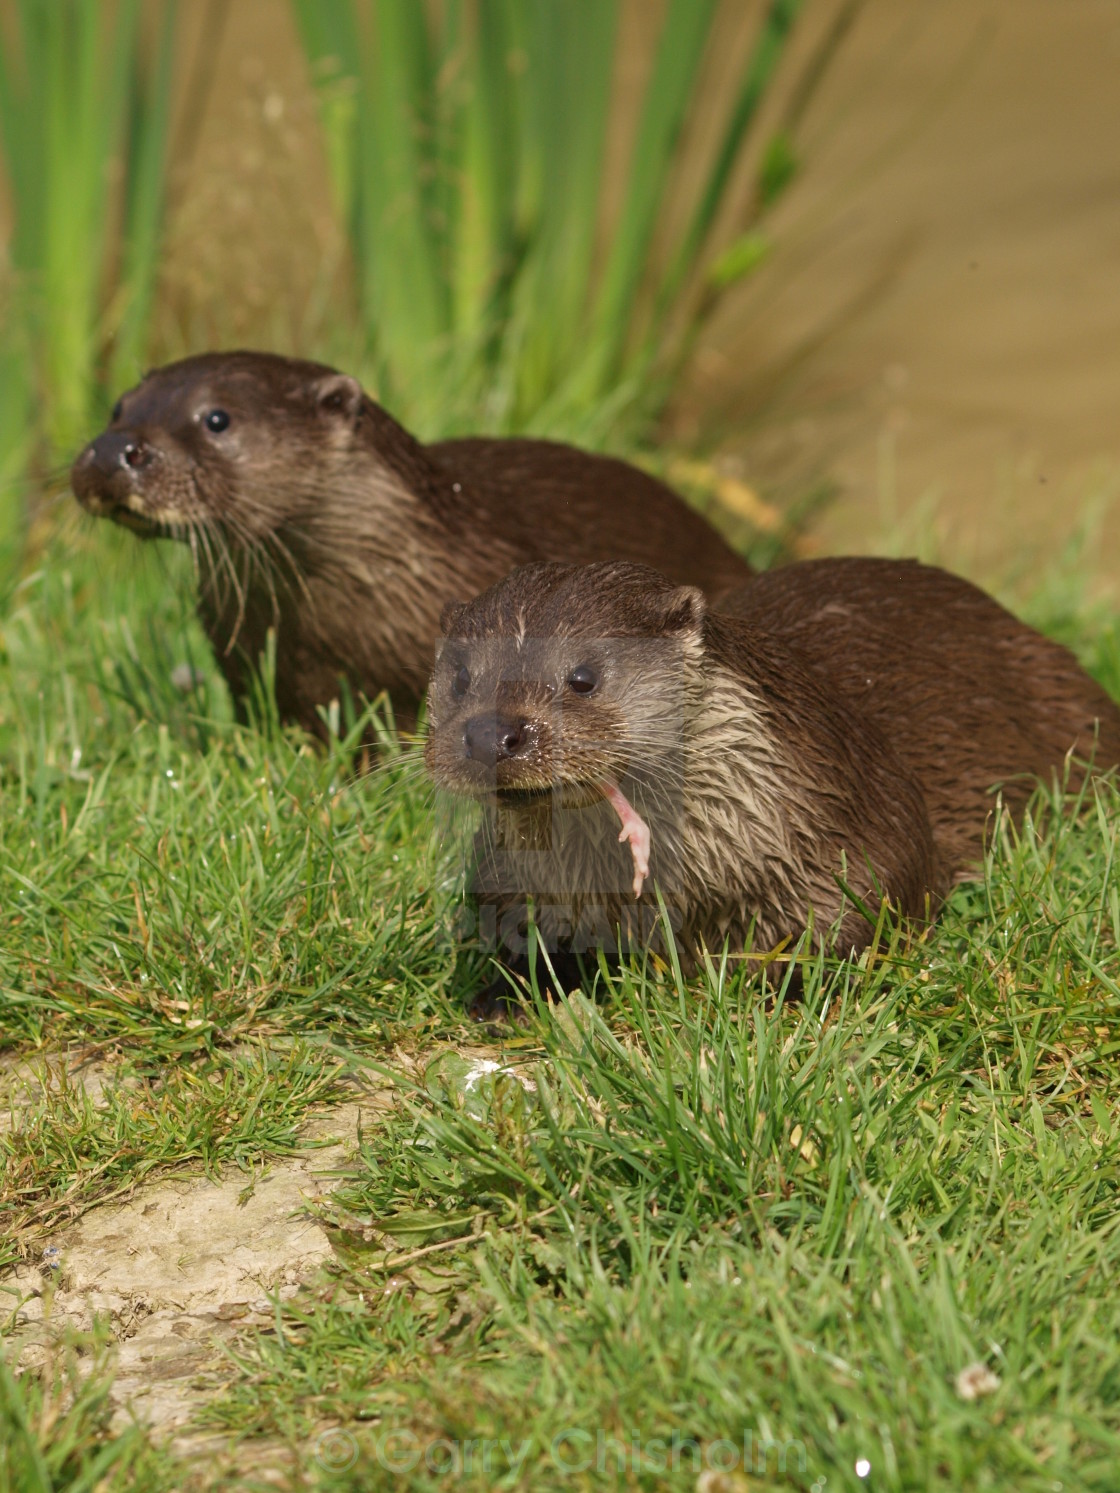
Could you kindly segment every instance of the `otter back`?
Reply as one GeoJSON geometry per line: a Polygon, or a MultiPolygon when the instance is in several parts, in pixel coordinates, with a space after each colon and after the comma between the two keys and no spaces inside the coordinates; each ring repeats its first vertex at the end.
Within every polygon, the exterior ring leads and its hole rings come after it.
{"type": "Polygon", "coordinates": [[[1039,780],[1064,773],[1067,754],[1074,753],[1068,776],[1074,789],[1084,780],[1078,758],[1105,770],[1120,762],[1120,710],[1069,651],[1023,623],[974,585],[941,569],[912,562],[869,558],[840,558],[799,563],[758,577],[718,602],[721,611],[780,634],[845,703],[845,711],[879,730],[923,791],[941,863],[952,875],[963,876],[982,857],[985,828],[994,806],[993,787],[1001,784],[1004,801],[1013,812],[1020,811],[1039,780]]]}

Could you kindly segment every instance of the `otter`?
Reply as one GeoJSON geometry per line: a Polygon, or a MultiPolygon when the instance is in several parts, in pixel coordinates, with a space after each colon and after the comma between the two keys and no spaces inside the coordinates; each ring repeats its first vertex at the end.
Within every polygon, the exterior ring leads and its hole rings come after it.
{"type": "MultiPolygon", "coordinates": [[[[994,783],[1020,808],[1038,776],[1062,770],[1070,752],[1108,768],[1120,761],[1120,710],[1065,650],[1043,638],[965,581],[919,564],[855,559],[804,563],[758,578],[712,611],[700,591],[631,564],[535,565],[521,569],[468,604],[448,607],[429,695],[428,771],[436,785],[485,804],[473,890],[482,930],[502,948],[512,973],[528,976],[530,950],[525,940],[530,900],[540,946],[550,950],[560,984],[577,977],[573,955],[649,944],[667,913],[686,961],[725,946],[762,959],[806,934],[844,955],[866,948],[884,899],[911,920],[931,916],[955,879],[970,873],[982,850],[994,783]]],[[[476,998],[471,1013],[483,1020],[516,1011],[509,980],[501,977],[476,998]]]]}
{"type": "MultiPolygon", "coordinates": [[[[442,641],[430,687],[426,763],[435,785],[484,802],[473,891],[483,932],[503,948],[515,973],[529,972],[524,930],[530,898],[540,944],[551,952],[558,977],[572,978],[574,957],[600,947],[611,953],[656,941],[661,917],[667,914],[686,962],[708,949],[771,951],[813,927],[849,953],[864,948],[883,897],[915,919],[944,891],[921,790],[877,730],[846,710],[824,679],[775,631],[711,611],[698,588],[681,587],[648,567],[616,562],[584,566],[545,564],[522,568],[469,604],[445,610],[442,641]]],[[[499,979],[474,1002],[471,1014],[484,1019],[511,1010],[509,982],[499,979]]]]}
{"type": "Polygon", "coordinates": [[[143,537],[169,537],[189,542],[197,563],[200,617],[235,700],[243,700],[271,627],[276,633],[276,701],[281,718],[325,736],[322,709],[346,685],[354,697],[389,693],[400,724],[409,724],[426,687],[442,604],[452,597],[475,593],[526,561],[623,558],[656,565],[675,579],[713,593],[742,585],[752,570],[704,520],[663,483],[624,462],[545,440],[468,438],[423,445],[368,396],[355,379],[321,364],[256,352],[200,354],[155,370],[118,400],[107,429],[83,450],[72,466],[72,489],[85,510],[123,525],[143,537]]]}

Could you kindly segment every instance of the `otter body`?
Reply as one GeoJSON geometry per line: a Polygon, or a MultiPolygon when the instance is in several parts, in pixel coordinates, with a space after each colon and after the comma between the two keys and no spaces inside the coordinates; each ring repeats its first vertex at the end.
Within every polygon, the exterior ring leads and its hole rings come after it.
{"type": "Polygon", "coordinates": [[[949,878],[965,877],[983,854],[984,830],[993,808],[992,788],[1000,784],[1005,805],[1017,815],[1038,782],[1064,770],[1064,758],[1073,753],[1068,780],[1075,790],[1084,779],[1079,760],[1105,770],[1120,763],[1120,709],[1066,649],[1024,624],[978,587],[942,569],[917,562],[855,557],[802,562],[755,578],[746,586],[719,599],[719,611],[777,631],[845,702],[848,712],[875,726],[922,788],[940,862],[949,878]]]}
{"type": "MultiPolygon", "coordinates": [[[[485,802],[475,890],[484,930],[524,969],[522,930],[529,898],[543,945],[569,953],[648,942],[657,932],[656,883],[685,957],[724,946],[764,953],[814,925],[821,936],[839,919],[837,941],[846,953],[864,947],[873,930],[852,897],[877,912],[884,895],[903,912],[918,918],[943,890],[922,792],[878,731],[847,710],[805,659],[775,630],[708,611],[702,594],[639,566],[616,563],[583,567],[546,565],[523,568],[467,606],[447,610],[443,642],[429,692],[428,768],[436,784],[485,802]]],[[[475,1007],[484,1016],[503,1003],[500,982],[475,1007]]]]}
{"type": "MultiPolygon", "coordinates": [[[[993,785],[1002,780],[1012,807],[1021,806],[1037,777],[1061,769],[1070,750],[1106,768],[1120,761],[1120,711],[1065,650],[1047,641],[965,581],[917,564],[843,559],[796,565],[756,579],[711,612],[701,594],[636,565],[535,566],[522,569],[464,607],[450,608],[429,695],[428,769],[436,784],[485,803],[475,888],[482,924],[521,972],[527,971],[522,938],[529,898],[544,946],[574,953],[649,941],[658,927],[647,879],[659,887],[684,954],[750,945],[756,957],[813,926],[818,939],[834,926],[836,949],[847,954],[866,946],[883,896],[907,916],[923,917],[980,856],[993,785]]],[[[509,986],[499,981],[476,1002],[476,1015],[503,1007],[509,986]]]]}
{"type": "Polygon", "coordinates": [[[271,628],[276,630],[276,695],[281,716],[322,735],[321,707],[337,696],[343,678],[357,697],[387,691],[405,721],[424,693],[443,602],[482,589],[516,566],[534,560],[627,558],[657,565],[677,579],[715,593],[742,584],[751,570],[670,488],[625,463],[542,440],[463,439],[423,446],[368,397],[355,380],[324,366],[250,351],[193,357],[154,371],[118,402],[107,430],[81,452],[72,469],[72,488],[84,507],[147,536],[173,537],[191,544],[199,571],[199,614],[235,698],[244,695],[271,628]]]}

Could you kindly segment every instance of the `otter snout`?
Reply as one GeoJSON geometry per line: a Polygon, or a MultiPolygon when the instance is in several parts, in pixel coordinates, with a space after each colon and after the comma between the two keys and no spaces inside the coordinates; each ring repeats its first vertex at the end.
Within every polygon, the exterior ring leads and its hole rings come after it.
{"type": "Polygon", "coordinates": [[[91,512],[103,513],[121,505],[137,490],[137,474],[152,462],[155,453],[152,447],[136,432],[108,430],[87,445],[75,460],[71,470],[71,487],[78,501],[91,512]]]}
{"type": "Polygon", "coordinates": [[[481,715],[469,719],[464,730],[464,748],[467,757],[487,767],[496,768],[498,764],[524,754],[532,747],[536,733],[531,723],[523,719],[481,715]]]}

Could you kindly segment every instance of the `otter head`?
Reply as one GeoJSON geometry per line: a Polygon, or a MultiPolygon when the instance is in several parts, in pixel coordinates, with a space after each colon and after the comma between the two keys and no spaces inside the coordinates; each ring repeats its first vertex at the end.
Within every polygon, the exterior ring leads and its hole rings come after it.
{"type": "Polygon", "coordinates": [[[441,619],[443,635],[428,693],[429,722],[426,761],[434,783],[455,793],[517,804],[560,802],[575,807],[596,802],[625,777],[656,795],[680,782],[682,744],[699,681],[705,602],[697,588],[676,586],[657,572],[639,565],[609,562],[582,566],[540,563],[521,568],[468,604],[447,606],[441,619]]]}
{"type": "Polygon", "coordinates": [[[357,440],[357,426],[366,401],[358,381],[320,365],[252,351],[196,356],[158,369],[116,401],[107,429],[81,451],[71,470],[71,486],[79,502],[91,513],[110,518],[146,537],[164,535],[186,538],[200,527],[218,526],[233,540],[248,543],[306,517],[328,497],[357,440]]]}

